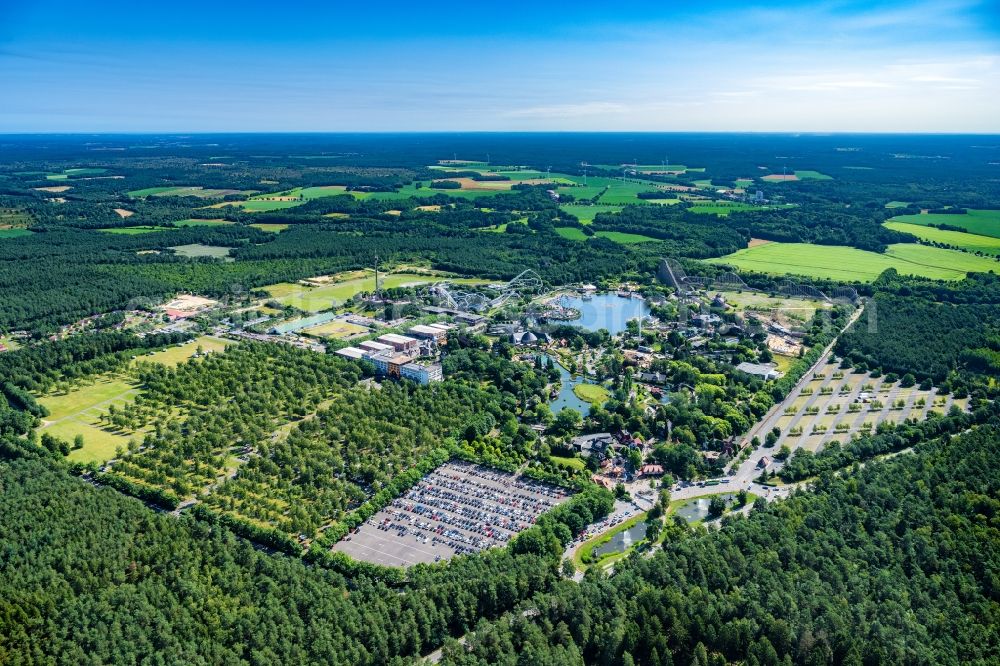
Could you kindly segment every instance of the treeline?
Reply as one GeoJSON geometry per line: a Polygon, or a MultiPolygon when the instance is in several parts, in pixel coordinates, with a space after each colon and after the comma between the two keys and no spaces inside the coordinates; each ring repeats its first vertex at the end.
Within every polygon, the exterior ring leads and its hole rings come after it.
{"type": "Polygon", "coordinates": [[[988,353],[991,331],[995,335],[1000,322],[1000,310],[996,304],[959,304],[939,303],[916,297],[879,293],[869,302],[863,315],[837,342],[836,351],[857,369],[878,370],[883,373],[910,374],[918,380],[928,379],[937,384],[943,383],[953,373],[962,373],[971,360],[975,371],[996,375],[1000,372],[1000,366],[994,366],[988,353]],[[972,361],[975,350],[983,350],[979,362],[972,361]]]}
{"type": "Polygon", "coordinates": [[[993,572],[1000,566],[995,546],[1000,534],[989,518],[1000,511],[1000,481],[992,463],[1000,453],[1000,429],[986,425],[966,435],[918,446],[915,453],[855,470],[840,477],[822,476],[811,491],[771,505],[758,499],[749,515],[726,518],[718,531],[672,529],[662,550],[649,558],[638,555],[617,564],[611,577],[591,569],[579,585],[560,581],[552,591],[535,596],[499,620],[479,625],[463,646],[452,640],[445,649],[443,664],[566,663],[755,665],[780,664],[885,664],[992,663],[1000,650],[1000,609],[993,572]]]}
{"type": "Polygon", "coordinates": [[[97,332],[51,341],[42,341],[0,354],[0,375],[6,382],[23,389],[38,393],[47,391],[56,380],[71,379],[95,374],[116,368],[123,360],[123,353],[146,349],[152,349],[184,341],[191,336],[184,333],[157,334],[141,337],[125,332],[97,332]]]}
{"type": "Polygon", "coordinates": [[[887,245],[894,243],[917,242],[913,235],[887,229],[881,225],[891,215],[878,206],[855,206],[849,207],[817,204],[792,208],[731,212],[725,226],[740,230],[745,236],[780,242],[798,242],[825,245],[843,245],[876,252],[884,252],[887,245]]]}
{"type": "Polygon", "coordinates": [[[722,224],[713,216],[699,215],[669,206],[650,205],[646,206],[626,206],[618,213],[598,213],[590,227],[595,231],[615,231],[645,235],[665,242],[658,250],[664,254],[694,258],[707,258],[725,255],[746,247],[750,237],[745,231],[729,224],[722,224]]]}

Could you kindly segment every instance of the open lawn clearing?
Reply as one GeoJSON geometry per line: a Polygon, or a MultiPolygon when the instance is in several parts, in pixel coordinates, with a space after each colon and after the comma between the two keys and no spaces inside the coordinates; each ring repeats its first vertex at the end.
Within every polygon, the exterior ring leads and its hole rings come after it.
{"type": "Polygon", "coordinates": [[[101,426],[99,417],[111,405],[118,407],[130,402],[139,391],[138,387],[114,375],[103,375],[74,387],[66,394],[50,394],[39,398],[38,402],[47,408],[50,414],[44,420],[40,431],[72,443],[77,434],[84,435],[84,448],[71,451],[69,459],[74,461],[89,462],[93,461],[102,462],[114,457],[116,447],[127,445],[128,437],[101,426]]]}
{"type": "Polygon", "coordinates": [[[342,339],[359,334],[368,333],[370,329],[344,321],[336,320],[317,326],[302,330],[302,334],[320,338],[324,338],[342,339]]]}
{"type": "Polygon", "coordinates": [[[617,213],[621,211],[620,206],[598,205],[562,204],[559,210],[575,216],[582,224],[588,224],[592,222],[599,213],[617,213]]]}
{"type": "Polygon", "coordinates": [[[250,226],[265,231],[274,233],[278,233],[287,229],[291,225],[282,223],[255,223],[248,226],[250,226]]]}
{"type": "Polygon", "coordinates": [[[754,311],[769,314],[777,313],[778,314],[785,313],[786,316],[799,321],[807,321],[811,319],[817,308],[829,308],[830,304],[820,300],[779,296],[773,296],[764,293],[751,291],[720,291],[726,303],[734,308],[737,312],[754,311]]]}
{"type": "Polygon", "coordinates": [[[799,180],[797,176],[793,173],[794,174],[771,174],[763,176],[761,180],[768,182],[791,182],[799,180]]]}
{"type": "Polygon", "coordinates": [[[221,351],[235,342],[213,336],[205,335],[185,343],[168,347],[137,358],[138,361],[159,363],[169,367],[175,366],[193,357],[200,347],[203,353],[213,353],[221,351]]]}
{"type": "Polygon", "coordinates": [[[1000,268],[995,260],[962,252],[915,244],[897,244],[889,246],[885,255],[843,246],[823,246],[800,243],[771,243],[738,251],[730,255],[708,260],[710,263],[725,264],[741,269],[780,275],[799,275],[810,277],[844,280],[872,281],[887,268],[895,268],[902,274],[949,280],[963,279],[967,272],[986,272],[1000,268]]]}
{"type": "Polygon", "coordinates": [[[950,226],[963,228],[969,233],[1000,238],[1000,210],[974,209],[969,209],[966,214],[932,214],[902,215],[891,218],[888,222],[895,222],[912,224],[924,226],[945,224],[950,226]]]}
{"type": "Polygon", "coordinates": [[[586,463],[582,458],[558,456],[553,455],[548,458],[556,464],[575,470],[583,471],[586,467],[586,463]]]}
{"type": "Polygon", "coordinates": [[[48,193],[62,193],[72,189],[72,186],[64,185],[60,186],[39,187],[31,188],[35,190],[48,193]]]}
{"type": "Polygon", "coordinates": [[[133,216],[135,213],[129,210],[121,208],[115,208],[114,210],[116,214],[118,214],[122,219],[127,218],[133,216]]]}
{"type": "Polygon", "coordinates": [[[224,259],[232,261],[229,257],[230,248],[219,246],[212,246],[201,244],[186,244],[188,245],[174,246],[172,248],[177,255],[188,257],[211,257],[224,259]]]}
{"type": "Polygon", "coordinates": [[[910,202],[900,201],[889,201],[884,207],[890,209],[900,208],[904,208],[908,206],[910,202]]]}
{"type": "MultiPolygon", "coordinates": [[[[341,304],[360,292],[373,292],[375,288],[374,273],[368,272],[366,276],[332,282],[321,286],[308,286],[296,283],[281,283],[264,288],[273,298],[284,305],[289,305],[305,311],[316,312],[341,304]]],[[[488,280],[456,278],[412,273],[394,273],[392,274],[380,274],[380,284],[383,289],[424,284],[445,280],[460,284],[489,284],[488,280]]]]}
{"type": "Polygon", "coordinates": [[[607,401],[610,395],[607,389],[602,386],[593,384],[581,383],[573,387],[574,394],[583,401],[593,404],[601,405],[607,401]]]}
{"type": "Polygon", "coordinates": [[[555,230],[560,236],[568,240],[585,241],[589,238],[582,230],[576,227],[557,227],[555,230]]]}

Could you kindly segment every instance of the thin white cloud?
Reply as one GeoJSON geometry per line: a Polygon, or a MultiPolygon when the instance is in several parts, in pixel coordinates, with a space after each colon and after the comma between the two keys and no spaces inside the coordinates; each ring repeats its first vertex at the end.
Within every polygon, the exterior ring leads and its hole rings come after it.
{"type": "Polygon", "coordinates": [[[564,104],[544,106],[540,106],[511,110],[503,114],[506,118],[542,118],[546,119],[573,118],[614,115],[627,113],[630,109],[626,105],[610,102],[587,102],[575,104],[564,104]]]}

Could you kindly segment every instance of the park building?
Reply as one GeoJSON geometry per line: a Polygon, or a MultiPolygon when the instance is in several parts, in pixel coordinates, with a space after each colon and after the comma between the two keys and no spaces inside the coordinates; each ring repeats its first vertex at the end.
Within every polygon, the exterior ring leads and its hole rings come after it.
{"type": "Polygon", "coordinates": [[[336,351],[335,354],[348,359],[359,361],[365,359],[366,351],[363,349],[352,347],[346,347],[336,351]]]}
{"type": "Polygon", "coordinates": [[[419,347],[419,341],[415,338],[392,333],[380,336],[376,341],[391,346],[395,351],[399,352],[416,351],[419,347]]]}
{"type": "Polygon", "coordinates": [[[443,376],[442,365],[435,363],[423,364],[414,362],[410,362],[400,367],[400,376],[411,380],[423,385],[427,385],[432,382],[439,382],[443,380],[443,376]]]}
{"type": "Polygon", "coordinates": [[[426,325],[417,325],[408,330],[409,334],[416,338],[428,340],[433,340],[437,345],[442,346],[446,344],[447,340],[447,329],[441,327],[426,325]]]}
{"type": "Polygon", "coordinates": [[[393,346],[384,343],[373,341],[364,341],[359,344],[358,347],[368,352],[379,353],[393,350],[393,346]]]}

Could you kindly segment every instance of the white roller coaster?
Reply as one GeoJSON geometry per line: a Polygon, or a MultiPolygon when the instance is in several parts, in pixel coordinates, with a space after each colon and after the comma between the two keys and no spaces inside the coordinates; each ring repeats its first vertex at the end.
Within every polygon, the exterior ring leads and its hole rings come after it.
{"type": "Polygon", "coordinates": [[[512,298],[519,298],[522,294],[538,293],[543,289],[544,283],[538,274],[529,269],[522,272],[506,283],[490,286],[497,291],[498,295],[492,298],[480,292],[459,290],[452,284],[446,281],[436,283],[427,287],[427,293],[430,298],[443,307],[469,312],[473,311],[478,312],[502,306],[512,298]]]}

